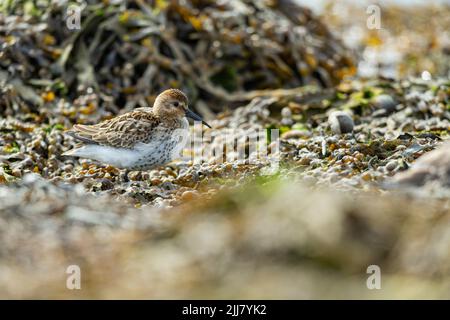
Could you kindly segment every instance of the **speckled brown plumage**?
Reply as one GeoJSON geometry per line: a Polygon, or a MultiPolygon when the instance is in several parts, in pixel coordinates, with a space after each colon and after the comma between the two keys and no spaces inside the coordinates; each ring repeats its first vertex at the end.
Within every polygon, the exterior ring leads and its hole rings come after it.
{"type": "Polygon", "coordinates": [[[133,111],[93,125],[75,125],[67,134],[82,142],[83,146],[70,150],[62,155],[87,158],[110,164],[120,168],[143,170],[164,164],[178,157],[189,133],[187,116],[202,122],[200,117],[188,109],[188,100],[185,94],[177,89],[169,89],[158,95],[152,108],[138,108],[133,111]]]}
{"type": "Polygon", "coordinates": [[[153,114],[151,109],[146,110],[140,109],[94,125],[75,125],[69,134],[78,139],[84,142],[120,148],[132,148],[139,142],[145,143],[151,140],[153,132],[161,123],[160,118],[153,114]]]}

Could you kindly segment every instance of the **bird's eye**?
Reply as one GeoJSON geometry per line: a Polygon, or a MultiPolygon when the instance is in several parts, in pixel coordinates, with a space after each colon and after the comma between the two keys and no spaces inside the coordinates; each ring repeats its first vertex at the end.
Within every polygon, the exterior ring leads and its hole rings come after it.
{"type": "Polygon", "coordinates": [[[173,104],[176,108],[177,107],[179,106],[179,102],[173,102],[173,104]]]}

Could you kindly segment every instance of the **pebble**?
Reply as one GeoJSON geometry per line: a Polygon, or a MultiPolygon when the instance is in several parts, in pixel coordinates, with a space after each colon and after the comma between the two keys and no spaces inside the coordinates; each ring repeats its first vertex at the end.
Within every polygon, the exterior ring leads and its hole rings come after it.
{"type": "Polygon", "coordinates": [[[426,102],[422,100],[417,104],[418,111],[419,110],[424,113],[428,111],[428,106],[426,102]]]}
{"type": "Polygon", "coordinates": [[[366,181],[370,181],[372,179],[372,175],[368,172],[366,172],[362,174],[361,177],[362,180],[368,182],[366,181]]]}
{"type": "Polygon", "coordinates": [[[386,111],[386,113],[391,113],[395,111],[397,103],[396,102],[390,95],[385,94],[381,94],[381,95],[376,96],[373,101],[374,104],[377,108],[382,109],[386,111]]]}
{"type": "Polygon", "coordinates": [[[198,192],[196,191],[184,191],[181,196],[181,200],[186,201],[190,201],[198,197],[198,192]]]}
{"type": "Polygon", "coordinates": [[[303,165],[309,165],[311,162],[313,160],[305,157],[303,158],[302,158],[298,160],[298,164],[303,165]]]}
{"type": "Polygon", "coordinates": [[[12,175],[16,177],[21,177],[22,175],[22,171],[20,169],[16,168],[12,170],[12,175]]]}
{"type": "Polygon", "coordinates": [[[300,138],[307,137],[311,136],[311,133],[309,131],[299,130],[290,130],[290,131],[283,133],[281,136],[282,139],[287,139],[285,140],[292,139],[296,139],[300,138]]]}
{"type": "Polygon", "coordinates": [[[133,181],[137,181],[141,180],[141,172],[139,171],[133,171],[128,174],[129,179],[133,181]]]}
{"type": "Polygon", "coordinates": [[[100,180],[101,185],[101,189],[104,190],[109,190],[114,188],[114,185],[112,181],[111,183],[111,180],[103,178],[103,179],[100,180]]]}
{"type": "Polygon", "coordinates": [[[328,122],[330,127],[332,131],[339,134],[348,133],[352,132],[354,127],[354,122],[350,115],[346,112],[340,111],[334,111],[329,115],[328,122]]]}
{"type": "Polygon", "coordinates": [[[390,172],[395,170],[398,166],[398,162],[395,160],[391,160],[393,161],[388,162],[385,167],[387,171],[389,171],[390,172]]]}
{"type": "Polygon", "coordinates": [[[282,117],[285,118],[290,118],[292,116],[292,112],[290,108],[288,107],[284,107],[281,112],[282,117]]]}

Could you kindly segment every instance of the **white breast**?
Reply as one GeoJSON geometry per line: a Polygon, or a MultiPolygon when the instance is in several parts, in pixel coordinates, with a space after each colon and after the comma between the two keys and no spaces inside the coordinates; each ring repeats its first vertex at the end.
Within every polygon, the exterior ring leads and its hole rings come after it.
{"type": "Polygon", "coordinates": [[[175,159],[179,158],[184,147],[189,139],[189,125],[187,119],[183,119],[180,128],[172,131],[168,131],[163,129],[156,131],[152,139],[149,143],[140,143],[135,146],[135,150],[139,152],[141,156],[136,160],[141,162],[147,160],[151,162],[156,162],[157,165],[161,165],[175,159]]]}

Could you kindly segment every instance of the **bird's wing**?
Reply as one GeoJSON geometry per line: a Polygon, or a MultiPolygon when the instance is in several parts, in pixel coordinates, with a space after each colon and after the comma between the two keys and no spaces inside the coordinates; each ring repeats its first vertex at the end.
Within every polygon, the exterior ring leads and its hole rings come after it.
{"type": "Polygon", "coordinates": [[[142,112],[142,110],[138,110],[124,114],[113,119],[107,120],[95,125],[74,125],[72,130],[67,133],[77,139],[85,143],[92,144],[96,144],[119,148],[133,148],[137,143],[150,141],[155,129],[160,123],[159,119],[149,112],[142,112]]]}

